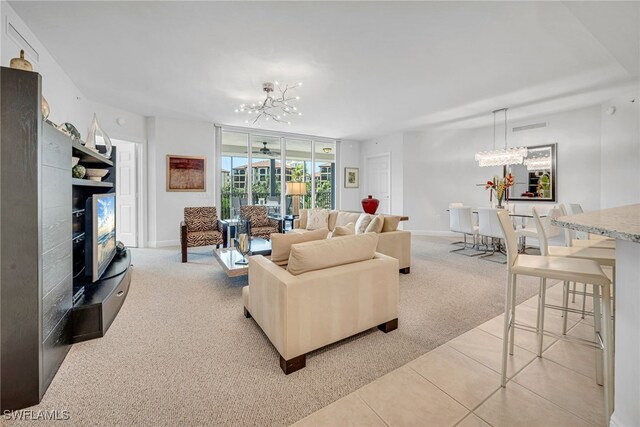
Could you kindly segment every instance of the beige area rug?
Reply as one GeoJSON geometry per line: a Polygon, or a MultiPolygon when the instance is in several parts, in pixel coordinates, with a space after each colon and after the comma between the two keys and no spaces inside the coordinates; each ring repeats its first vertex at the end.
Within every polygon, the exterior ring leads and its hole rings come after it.
{"type": "MultiPolygon", "coordinates": [[[[41,403],[31,409],[68,410],[71,418],[65,425],[99,426],[154,425],[228,425],[283,426],[291,424],[495,316],[503,310],[506,266],[449,253],[451,239],[414,236],[411,275],[400,275],[400,306],[399,329],[389,334],[374,329],[310,354],[305,369],[285,377],[280,369],[277,353],[255,322],[243,316],[241,290],[247,278],[228,279],[206,248],[191,250],[189,263],[182,265],[178,249],[133,249],[134,274],[127,301],[105,337],[74,345],[41,403]]],[[[537,292],[537,281],[522,279],[517,298],[519,303],[537,292]]]]}

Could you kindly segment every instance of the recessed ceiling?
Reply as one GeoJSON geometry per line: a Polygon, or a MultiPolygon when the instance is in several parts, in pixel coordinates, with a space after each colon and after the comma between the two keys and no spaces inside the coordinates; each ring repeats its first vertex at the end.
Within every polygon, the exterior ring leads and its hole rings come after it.
{"type": "Polygon", "coordinates": [[[12,6],[85,95],[95,101],[144,115],[194,119],[243,126],[244,118],[233,112],[238,104],[259,99],[262,81],[304,82],[298,107],[305,113],[290,126],[271,123],[264,128],[331,137],[361,139],[395,131],[459,124],[482,124],[495,108],[510,107],[510,119],[590,104],[638,81],[638,3],[603,2],[568,4],[555,2],[92,2],[10,2],[12,6]]]}

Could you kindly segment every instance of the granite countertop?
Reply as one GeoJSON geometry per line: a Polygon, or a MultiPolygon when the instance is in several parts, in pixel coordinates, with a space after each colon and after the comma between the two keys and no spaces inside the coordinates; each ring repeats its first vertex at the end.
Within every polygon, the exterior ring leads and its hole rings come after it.
{"type": "Polygon", "coordinates": [[[556,219],[552,219],[551,223],[560,227],[564,227],[580,231],[607,236],[612,238],[630,241],[640,243],[640,204],[637,204],[567,216],[562,216],[556,219]]]}

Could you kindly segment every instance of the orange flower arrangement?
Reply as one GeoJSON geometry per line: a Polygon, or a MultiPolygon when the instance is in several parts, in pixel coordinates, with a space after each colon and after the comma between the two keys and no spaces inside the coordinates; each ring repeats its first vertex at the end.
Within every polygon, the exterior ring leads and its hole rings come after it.
{"type": "Polygon", "coordinates": [[[496,175],[493,180],[487,181],[484,189],[491,189],[490,198],[491,202],[494,193],[494,191],[498,202],[498,207],[502,207],[503,200],[508,200],[508,189],[514,185],[514,180],[513,176],[510,172],[507,176],[500,178],[496,175]]]}

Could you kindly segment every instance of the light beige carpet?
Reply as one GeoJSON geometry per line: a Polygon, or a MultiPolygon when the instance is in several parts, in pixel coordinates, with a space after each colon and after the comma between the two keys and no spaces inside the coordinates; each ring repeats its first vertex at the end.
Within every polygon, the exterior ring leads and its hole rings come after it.
{"type": "MultiPolygon", "coordinates": [[[[243,316],[241,290],[247,278],[228,279],[214,260],[209,249],[190,249],[190,262],[182,265],[178,249],[133,249],[134,275],[126,302],[105,337],[74,345],[41,403],[32,409],[69,410],[71,419],[66,425],[234,425],[289,425],[500,313],[504,303],[505,265],[448,253],[451,239],[414,236],[411,275],[400,275],[400,306],[399,329],[387,335],[374,329],[310,354],[305,369],[285,377],[280,369],[277,353],[255,322],[243,316]]],[[[517,302],[532,296],[538,288],[533,280],[521,280],[517,302]]]]}

